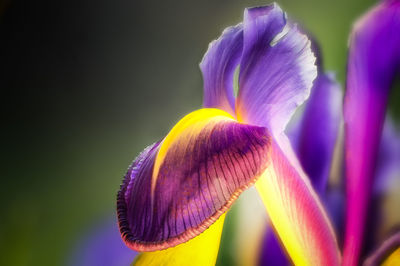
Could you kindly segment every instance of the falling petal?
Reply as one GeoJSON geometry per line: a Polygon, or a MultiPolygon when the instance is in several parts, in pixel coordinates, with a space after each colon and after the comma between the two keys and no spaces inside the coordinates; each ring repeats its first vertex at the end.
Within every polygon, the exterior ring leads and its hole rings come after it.
{"type": "Polygon", "coordinates": [[[178,245],[191,239],[205,230],[219,218],[231,205],[241,192],[254,182],[267,167],[269,159],[269,148],[271,140],[267,130],[261,127],[241,124],[236,121],[226,112],[216,109],[201,109],[186,116],[176,125],[164,139],[161,144],[155,144],[138,157],[126,175],[118,196],[118,214],[121,233],[126,244],[134,250],[143,251],[153,251],[178,245]]]}
{"type": "Polygon", "coordinates": [[[263,200],[270,218],[274,227],[289,255],[295,265],[334,265],[336,266],[340,264],[340,254],[332,227],[322,206],[308,179],[304,177],[295,164],[289,159],[291,156],[283,152],[283,150],[287,151],[289,147],[278,145],[275,141],[271,145],[271,164],[256,183],[256,186],[263,200]]]}

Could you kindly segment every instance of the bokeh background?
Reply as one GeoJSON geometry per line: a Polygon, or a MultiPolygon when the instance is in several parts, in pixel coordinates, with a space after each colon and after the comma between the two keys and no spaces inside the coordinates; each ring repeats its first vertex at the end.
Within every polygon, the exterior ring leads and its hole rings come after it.
{"type": "MultiPolygon", "coordinates": [[[[114,214],[116,194],[128,165],[144,147],[163,137],[182,116],[200,107],[202,100],[202,80],[198,65],[210,41],[218,37],[225,27],[241,22],[244,7],[266,4],[270,1],[235,0],[203,1],[118,0],[112,1],[71,0],[67,1],[41,0],[32,1],[0,0],[0,86],[2,90],[1,171],[0,198],[0,265],[71,265],[71,257],[85,235],[114,214]]],[[[284,0],[277,1],[290,16],[304,25],[321,44],[325,68],[336,72],[343,85],[345,79],[347,40],[353,21],[376,2],[371,0],[284,0]]],[[[394,102],[391,109],[397,110],[394,102]]]]}

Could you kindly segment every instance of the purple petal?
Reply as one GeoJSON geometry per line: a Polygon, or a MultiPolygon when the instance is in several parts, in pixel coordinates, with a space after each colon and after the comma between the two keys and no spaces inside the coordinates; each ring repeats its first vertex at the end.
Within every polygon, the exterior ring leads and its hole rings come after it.
{"type": "Polygon", "coordinates": [[[384,120],[389,91],[396,73],[399,69],[400,63],[400,1],[387,1],[381,3],[370,11],[356,23],[350,41],[350,46],[348,66],[347,87],[344,106],[346,158],[347,197],[346,230],[344,250],[344,265],[355,265],[358,261],[362,247],[365,223],[373,180],[382,128],[384,120]]]}
{"type": "Polygon", "coordinates": [[[233,115],[235,115],[235,99],[233,85],[234,75],[235,69],[238,65],[241,56],[243,43],[243,35],[242,26],[240,23],[239,25],[225,29],[220,38],[210,43],[209,47],[200,65],[203,76],[204,84],[204,93],[203,106],[207,108],[216,108],[224,110],[233,115]]]}
{"type": "MultiPolygon", "coordinates": [[[[241,192],[254,182],[265,169],[269,160],[269,146],[271,140],[265,128],[241,124],[226,116],[209,116],[217,109],[203,109],[192,113],[181,120],[171,131],[163,141],[161,145],[156,144],[145,150],[135,161],[129,169],[118,196],[118,215],[121,234],[126,244],[134,250],[147,251],[162,249],[177,245],[190,239],[204,231],[228,209],[241,192]]],[[[221,113],[228,114],[218,110],[221,113]]]]}
{"type": "Polygon", "coordinates": [[[284,250],[283,245],[279,241],[272,228],[271,228],[266,231],[263,243],[262,244],[262,248],[259,261],[259,265],[265,266],[272,265],[281,266],[290,265],[290,260],[284,250]]]}
{"type": "Polygon", "coordinates": [[[244,43],[239,76],[239,93],[237,101],[237,115],[239,120],[252,124],[264,126],[270,129],[274,135],[282,132],[297,106],[301,104],[309,95],[312,83],[318,73],[315,64],[315,58],[311,50],[309,39],[297,29],[297,26],[287,22],[285,15],[277,4],[268,6],[248,9],[245,12],[243,29],[244,43]]]}
{"type": "Polygon", "coordinates": [[[300,125],[298,135],[296,151],[297,155],[304,170],[310,179],[315,190],[322,196],[324,192],[329,178],[329,173],[341,118],[342,100],[342,95],[340,86],[331,74],[322,74],[317,77],[309,99],[306,105],[305,110],[300,125]]]}
{"type": "Polygon", "coordinates": [[[129,265],[135,258],[138,253],[126,247],[121,239],[115,219],[115,215],[111,215],[113,219],[108,219],[104,222],[95,226],[93,230],[88,234],[78,243],[70,260],[70,265],[77,266],[120,266],[129,265]]]}

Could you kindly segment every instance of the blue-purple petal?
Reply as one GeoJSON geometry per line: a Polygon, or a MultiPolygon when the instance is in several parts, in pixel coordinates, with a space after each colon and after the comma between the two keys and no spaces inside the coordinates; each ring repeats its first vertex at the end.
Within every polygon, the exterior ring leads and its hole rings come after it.
{"type": "Polygon", "coordinates": [[[295,110],[309,95],[312,84],[317,74],[317,69],[315,65],[315,57],[311,49],[310,40],[285,18],[285,14],[278,5],[274,4],[269,6],[247,9],[244,16],[243,33],[244,38],[243,53],[240,65],[239,82],[239,91],[237,101],[237,113],[238,119],[247,123],[264,126],[270,129],[274,135],[281,133],[295,110]]]}
{"type": "Polygon", "coordinates": [[[235,99],[233,81],[234,83],[234,72],[239,63],[242,51],[243,41],[243,34],[242,25],[240,24],[236,26],[226,28],[220,37],[216,40],[210,43],[208,50],[204,56],[200,66],[203,75],[204,87],[204,93],[203,106],[207,108],[217,108],[226,111],[235,116],[235,99]]]}
{"type": "Polygon", "coordinates": [[[296,141],[297,145],[295,148],[297,155],[304,170],[310,179],[315,190],[322,196],[327,185],[335,146],[338,134],[339,126],[341,121],[342,99],[342,94],[340,86],[336,81],[332,73],[326,74],[320,74],[317,78],[314,85],[309,99],[307,102],[300,124],[298,139],[296,141]]]}

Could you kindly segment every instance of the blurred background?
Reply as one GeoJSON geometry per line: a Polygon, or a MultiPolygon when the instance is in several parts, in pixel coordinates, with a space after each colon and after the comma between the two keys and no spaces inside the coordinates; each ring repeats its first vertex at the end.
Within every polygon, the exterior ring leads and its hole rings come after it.
{"type": "MultiPolygon", "coordinates": [[[[4,127],[1,131],[0,238],[0,265],[79,265],[77,252],[89,236],[104,224],[113,223],[116,194],[128,165],[144,147],[162,138],[182,116],[200,107],[202,102],[202,80],[198,65],[210,42],[219,36],[224,28],[242,21],[244,7],[271,3],[267,1],[234,0],[207,1],[142,1],[138,0],[98,1],[83,0],[43,1],[0,0],[0,86],[3,92],[1,108],[4,127]]],[[[335,71],[343,85],[345,75],[348,34],[353,21],[376,2],[371,0],[284,0],[276,2],[294,19],[300,22],[316,37],[322,48],[323,59],[326,69],[335,71]]]]}

